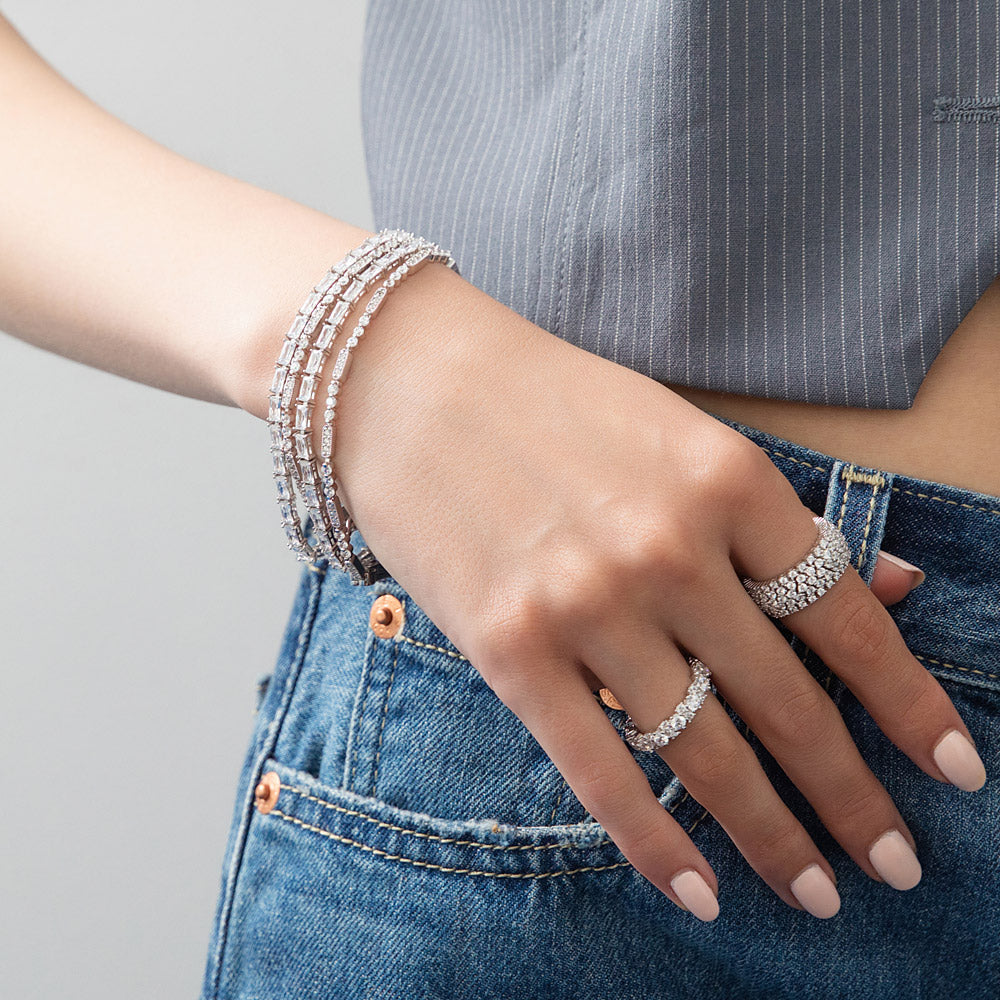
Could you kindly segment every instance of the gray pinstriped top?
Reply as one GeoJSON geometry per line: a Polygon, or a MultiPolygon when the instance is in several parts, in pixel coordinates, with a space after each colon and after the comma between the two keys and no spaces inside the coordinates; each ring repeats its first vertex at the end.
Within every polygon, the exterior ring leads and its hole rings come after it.
{"type": "Polygon", "coordinates": [[[362,115],[366,157],[376,228],[401,226],[450,249],[464,277],[527,318],[568,341],[662,381],[766,397],[873,408],[906,408],[945,340],[1000,269],[1000,132],[1000,14],[993,0],[369,0],[362,66],[362,115]]]}

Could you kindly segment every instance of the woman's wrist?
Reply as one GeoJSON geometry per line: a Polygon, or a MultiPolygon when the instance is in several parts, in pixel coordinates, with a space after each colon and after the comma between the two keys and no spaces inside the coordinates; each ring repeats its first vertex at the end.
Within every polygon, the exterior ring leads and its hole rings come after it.
{"type": "MultiPolygon", "coordinates": [[[[223,381],[222,391],[233,404],[263,420],[267,418],[269,389],[274,373],[275,363],[287,330],[315,285],[336,261],[371,235],[371,231],[316,213],[319,217],[316,223],[305,227],[291,240],[285,231],[281,244],[282,252],[269,257],[266,267],[260,267],[243,303],[245,320],[236,334],[228,357],[217,366],[223,381]]],[[[359,300],[360,309],[366,303],[370,291],[359,300]]]]}

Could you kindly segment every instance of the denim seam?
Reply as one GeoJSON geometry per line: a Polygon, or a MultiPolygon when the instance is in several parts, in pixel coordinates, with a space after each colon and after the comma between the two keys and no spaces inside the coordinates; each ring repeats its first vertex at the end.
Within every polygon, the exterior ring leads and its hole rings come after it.
{"type": "Polygon", "coordinates": [[[842,498],[842,502],[838,518],[837,526],[838,530],[842,530],[844,516],[846,509],[846,504],[852,480],[846,477],[845,478],[846,484],[842,498]]]}
{"type": "Polygon", "coordinates": [[[413,639],[399,632],[396,638],[400,641],[404,641],[419,647],[434,650],[445,654],[454,658],[470,662],[467,657],[460,653],[447,649],[447,648],[413,639]]]}
{"type": "MultiPolygon", "coordinates": [[[[473,846],[493,850],[542,850],[546,849],[571,847],[574,845],[563,843],[544,845],[496,845],[470,840],[457,840],[415,830],[376,819],[361,810],[355,810],[329,802],[310,793],[301,787],[281,782],[280,787],[317,804],[323,808],[339,813],[361,819],[373,825],[398,832],[408,834],[418,838],[463,846],[473,846]]],[[[665,811],[672,814],[690,796],[686,788],[682,797],[665,811]]],[[[612,841],[605,833],[605,841],[593,846],[602,846],[612,841]]]]}
{"type": "Polygon", "coordinates": [[[564,869],[539,873],[505,873],[449,867],[389,853],[380,849],[307,823],[295,817],[290,816],[277,809],[272,809],[268,816],[273,816],[334,840],[378,855],[388,860],[400,861],[417,866],[457,874],[479,875],[487,877],[506,878],[534,879],[592,871],[600,871],[623,867],[631,867],[631,862],[627,861],[598,866],[588,866],[572,869],[564,869]]]}
{"type": "Polygon", "coordinates": [[[920,498],[937,500],[949,504],[970,510],[1000,515],[1000,509],[987,508],[961,502],[941,496],[922,493],[894,486],[892,486],[893,491],[906,493],[920,498]]]}
{"type": "Polygon", "coordinates": [[[800,459],[794,457],[777,451],[764,445],[757,445],[763,450],[779,457],[787,459],[797,464],[800,464],[824,473],[829,473],[829,469],[813,465],[800,459]]]}
{"type": "Polygon", "coordinates": [[[872,490],[869,505],[868,513],[858,558],[857,566],[860,572],[862,566],[873,517],[877,497],[879,488],[885,485],[885,480],[880,474],[863,480],[871,482],[872,490]]]}
{"type": "Polygon", "coordinates": [[[398,645],[394,645],[393,652],[393,664],[383,705],[383,709],[378,741],[377,741],[374,765],[374,770],[370,796],[374,798],[376,795],[377,775],[381,748],[389,701],[398,660],[398,645]]]}
{"type": "MultiPolygon", "coordinates": [[[[910,490],[896,486],[890,488],[895,492],[901,492],[924,499],[932,499],[969,510],[1000,515],[1000,509],[984,507],[965,503],[937,495],[924,493],[910,490]]],[[[795,457],[777,451],[764,445],[758,445],[762,450],[793,462],[824,473],[829,473],[829,469],[811,464],[795,457]]]]}
{"type": "Polygon", "coordinates": [[[351,750],[353,758],[351,763],[350,780],[349,784],[352,790],[354,785],[359,754],[359,745],[361,741],[361,728],[365,709],[374,671],[372,652],[375,644],[366,645],[366,652],[364,664],[368,672],[361,698],[357,724],[354,731],[355,737],[351,750]]]}
{"type": "Polygon", "coordinates": [[[238,879],[242,866],[250,822],[254,813],[253,796],[265,762],[272,753],[292,696],[313,629],[325,571],[316,569],[318,580],[310,588],[309,601],[302,618],[295,652],[289,666],[281,701],[273,717],[266,727],[266,738],[259,751],[253,773],[244,794],[244,809],[227,877],[223,908],[219,915],[218,938],[214,956],[211,980],[211,996],[217,999],[228,938],[229,923],[238,879]]]}
{"type": "Polygon", "coordinates": [[[1000,679],[1000,674],[996,674],[990,673],[973,668],[966,667],[950,663],[915,653],[913,655],[918,659],[928,662],[955,669],[963,672],[972,673],[993,679],[1000,679]]]}

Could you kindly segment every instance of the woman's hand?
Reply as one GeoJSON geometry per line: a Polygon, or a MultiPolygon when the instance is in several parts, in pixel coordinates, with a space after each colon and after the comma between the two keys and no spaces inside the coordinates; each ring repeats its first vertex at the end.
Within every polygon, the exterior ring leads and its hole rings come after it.
{"type": "MultiPolygon", "coordinates": [[[[441,265],[430,265],[390,294],[367,334],[340,398],[335,462],[347,505],[371,550],[526,725],[587,808],[638,871],[671,898],[708,920],[718,912],[716,879],[707,861],[658,800],[630,751],[593,696],[608,686],[642,730],[651,730],[674,710],[691,680],[685,652],[704,660],[717,687],[802,791],[833,836],[869,876],[907,889],[920,878],[914,840],[892,800],[862,758],[833,702],[741,585],[741,577],[770,578],[793,566],[816,541],[816,524],[791,485],[757,445],[648,377],[587,352],[535,326],[441,265]],[[873,860],[870,850],[883,833],[900,832],[899,842],[883,841],[873,860]]],[[[791,883],[813,914],[830,917],[839,905],[832,868],[768,780],[755,754],[711,692],[689,726],[659,753],[693,796],[713,814],[752,866],[788,905],[802,909],[791,883]]],[[[942,687],[911,654],[884,606],[850,566],[840,580],[816,603],[783,619],[848,686],[891,740],[931,777],[946,781],[931,752],[948,730],[969,733],[942,687]]],[[[897,566],[882,571],[886,591],[902,597],[897,566]]]]}

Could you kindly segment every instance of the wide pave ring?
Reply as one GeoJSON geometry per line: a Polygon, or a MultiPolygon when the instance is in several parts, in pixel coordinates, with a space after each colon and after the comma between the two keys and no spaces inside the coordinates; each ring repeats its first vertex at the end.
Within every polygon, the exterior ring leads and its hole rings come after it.
{"type": "Polygon", "coordinates": [[[692,656],[687,657],[692,671],[692,679],[685,697],[670,717],[665,720],[653,731],[644,733],[638,731],[631,717],[627,716],[623,730],[624,739],[636,750],[652,751],[665,746],[683,730],[703,703],[709,690],[714,688],[710,681],[711,673],[702,661],[692,656]]]}
{"type": "Polygon", "coordinates": [[[822,516],[812,516],[819,529],[819,539],[802,561],[778,577],[764,581],[742,578],[743,585],[755,603],[770,616],[780,618],[803,609],[827,592],[842,575],[850,561],[849,545],[839,529],[822,516]]]}

